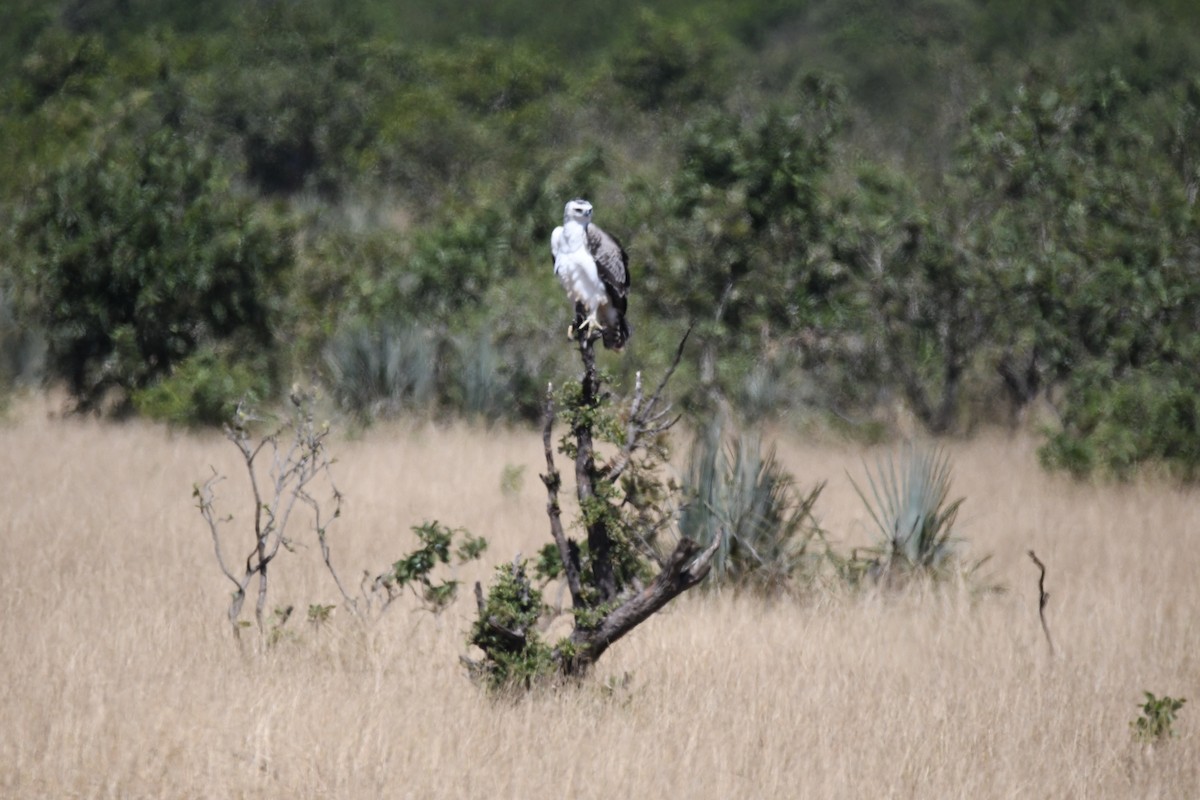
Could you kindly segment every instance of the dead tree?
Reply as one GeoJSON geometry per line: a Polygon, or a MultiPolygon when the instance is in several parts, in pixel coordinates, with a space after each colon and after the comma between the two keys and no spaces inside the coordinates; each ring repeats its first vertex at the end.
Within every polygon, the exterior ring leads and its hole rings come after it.
{"type": "Polygon", "coordinates": [[[559,415],[554,392],[548,389],[542,434],[547,471],[540,476],[547,490],[547,511],[552,542],[544,552],[554,564],[545,572],[564,581],[571,597],[574,626],[571,634],[551,646],[540,642],[535,624],[544,609],[520,559],[499,568],[501,573],[486,599],[480,585],[475,586],[479,615],[470,641],[485,651],[483,661],[466,660],[472,671],[500,683],[531,679],[535,674],[583,675],[611,645],[706,576],[721,539],[717,537],[706,549],[685,536],[665,556],[655,545],[656,535],[672,516],[651,474],[667,455],[663,439],[678,419],[663,398],[664,389],[679,363],[688,335],[684,335],[673,361],[654,393],[646,397],[640,372],[624,420],[611,413],[611,397],[603,390],[593,347],[598,333],[577,340],[584,373],[579,384],[565,387],[559,398],[568,430],[558,449],[573,460],[583,542],[567,536],[558,499],[563,480],[554,460],[553,429],[559,415]],[[595,446],[598,437],[617,446],[613,457],[599,462],[595,446]]]}
{"type": "Polygon", "coordinates": [[[224,552],[219,528],[233,516],[219,517],[215,508],[215,486],[225,478],[215,471],[206,482],[193,487],[198,509],[209,527],[219,568],[234,586],[227,615],[236,638],[247,623],[239,619],[250,584],[257,578],[255,620],[259,633],[265,633],[265,618],[271,565],[282,549],[292,549],[292,543],[287,534],[289,520],[298,505],[307,507],[324,562],[348,608],[357,612],[356,604],[347,592],[333,566],[327,536],[327,527],[341,516],[342,495],[333,482],[330,459],[325,446],[330,428],[314,422],[311,396],[293,391],[291,416],[273,432],[255,441],[247,427],[259,421],[239,405],[234,425],[225,425],[225,436],[239,449],[251,489],[253,509],[250,515],[252,530],[250,548],[243,562],[230,562],[224,552]],[[311,490],[315,482],[323,482],[330,493],[329,505],[324,507],[311,490]]]}
{"type": "MultiPolygon", "coordinates": [[[[225,478],[214,469],[210,478],[192,489],[198,509],[209,529],[218,566],[233,587],[226,615],[239,644],[241,629],[253,624],[241,618],[248,591],[257,590],[254,615],[258,633],[276,635],[291,616],[291,606],[275,612],[272,632],[267,630],[268,581],[281,550],[294,552],[296,543],[287,532],[294,512],[304,506],[323,561],[347,609],[358,620],[365,621],[375,614],[382,614],[408,586],[426,611],[437,614],[445,610],[457,594],[458,580],[433,578],[439,565],[462,564],[480,557],[488,543],[462,529],[453,529],[430,520],[411,528],[420,545],[377,576],[365,571],[356,596],[349,592],[334,567],[327,531],[341,517],[343,496],[332,478],[333,459],[328,450],[329,423],[318,424],[314,418],[314,394],[296,389],[292,391],[289,416],[270,432],[256,438],[250,429],[262,421],[240,403],[233,424],[224,426],[225,437],[238,448],[250,490],[252,508],[241,531],[249,546],[243,562],[228,557],[222,529],[234,520],[232,514],[221,516],[216,509],[216,487],[225,478]]],[[[309,620],[315,624],[328,619],[334,605],[310,604],[309,620]]]]}

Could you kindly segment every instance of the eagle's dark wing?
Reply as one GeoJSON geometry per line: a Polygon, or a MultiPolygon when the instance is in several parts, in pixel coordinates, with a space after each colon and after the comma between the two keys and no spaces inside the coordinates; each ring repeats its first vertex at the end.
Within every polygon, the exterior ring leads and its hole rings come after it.
{"type": "Polygon", "coordinates": [[[630,279],[627,254],[621,244],[612,236],[594,224],[589,224],[586,228],[587,243],[589,251],[596,263],[598,275],[605,287],[609,300],[609,304],[617,316],[616,326],[607,326],[604,331],[603,342],[607,348],[620,350],[628,340],[631,332],[625,317],[630,279]]]}
{"type": "Polygon", "coordinates": [[[619,242],[612,236],[594,224],[589,224],[586,229],[588,248],[596,263],[599,276],[607,288],[610,298],[626,298],[630,284],[627,254],[619,242]]]}

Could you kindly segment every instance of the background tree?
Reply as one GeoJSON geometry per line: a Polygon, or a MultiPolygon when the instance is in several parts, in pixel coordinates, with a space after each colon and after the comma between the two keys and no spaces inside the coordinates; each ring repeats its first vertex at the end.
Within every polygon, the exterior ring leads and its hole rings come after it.
{"type": "Polygon", "coordinates": [[[1122,475],[1144,460],[1167,461],[1189,474],[1195,469],[1196,416],[1191,397],[1197,385],[1186,368],[1200,349],[1196,254],[1200,252],[1200,226],[1179,127],[1190,117],[1186,98],[1166,117],[1155,105],[1137,97],[1119,72],[1109,72],[1062,82],[1032,75],[1004,106],[982,105],[975,113],[962,168],[987,203],[980,240],[979,273],[990,283],[992,299],[1005,310],[995,315],[994,337],[1002,344],[996,367],[1018,399],[1027,400],[1039,391],[1062,388],[1059,404],[1063,425],[1042,455],[1048,462],[1086,473],[1099,466],[1122,475]],[[1152,412],[1133,425],[1133,406],[1152,412]]]}
{"type": "Polygon", "coordinates": [[[683,144],[680,172],[670,186],[664,204],[669,212],[644,258],[655,266],[642,276],[639,292],[655,315],[673,316],[683,312],[694,321],[701,348],[700,380],[704,386],[726,392],[736,387],[737,373],[723,381],[717,373],[718,356],[734,361],[778,344],[810,319],[810,313],[821,305],[827,287],[817,263],[828,213],[821,193],[829,173],[834,138],[842,124],[841,99],[836,86],[814,75],[804,85],[802,95],[791,108],[775,107],[748,122],[724,113],[713,113],[690,126],[683,144]]]}
{"type": "MultiPolygon", "coordinates": [[[[549,324],[562,300],[547,270],[546,242],[566,198],[588,195],[635,261],[635,345],[613,369],[619,381],[667,367],[678,319],[695,319],[696,354],[679,368],[674,384],[686,412],[728,405],[745,418],[776,417],[845,427],[865,437],[885,433],[899,401],[931,432],[1023,418],[1022,409],[1049,400],[1057,414],[1047,463],[1128,473],[1147,460],[1185,464],[1190,449],[1195,275],[1200,5],[1134,3],[920,2],[660,2],[648,13],[632,0],[612,0],[603,30],[547,2],[499,2],[450,18],[429,2],[206,3],[203,14],[158,0],[15,0],[0,31],[0,216],[0,285],[65,353],[63,316],[88,320],[74,385],[130,383],[138,410],[164,418],[214,422],[229,387],[263,389],[275,368],[307,380],[315,370],[354,414],[429,413],[537,419],[541,386],[567,365],[549,324]],[[173,251],[170,274],[198,273],[224,238],[252,244],[282,207],[302,234],[275,243],[298,268],[252,292],[272,331],[239,322],[237,335],[196,322],[188,291],[162,291],[144,332],[170,351],[141,353],[127,312],[89,319],[16,274],[61,257],[62,216],[105,205],[115,239],[136,231],[143,241],[110,251],[150,263],[173,251]],[[179,224],[150,233],[159,205],[129,199],[211,162],[204,190],[178,192],[163,208],[205,205],[214,223],[193,248],[170,245],[179,224]],[[122,190],[83,203],[79,177],[68,206],[51,186],[71,175],[99,175],[122,190]],[[183,157],[146,170],[139,153],[166,152],[173,136],[183,157]],[[1156,409],[1149,427],[1126,422],[1138,404],[1156,409]]],[[[99,244],[87,258],[96,277],[126,270],[99,244]]],[[[72,372],[52,358],[51,379],[72,372]]]]}
{"type": "Polygon", "coordinates": [[[98,408],[111,390],[118,390],[120,404],[128,404],[132,393],[162,379],[201,347],[226,342],[247,356],[271,351],[276,289],[293,260],[286,227],[256,211],[251,203],[234,192],[218,163],[172,130],[158,130],[133,147],[122,140],[105,141],[97,152],[72,159],[41,182],[17,222],[18,238],[24,245],[14,278],[27,316],[46,330],[50,374],[63,379],[82,409],[98,408]]]}

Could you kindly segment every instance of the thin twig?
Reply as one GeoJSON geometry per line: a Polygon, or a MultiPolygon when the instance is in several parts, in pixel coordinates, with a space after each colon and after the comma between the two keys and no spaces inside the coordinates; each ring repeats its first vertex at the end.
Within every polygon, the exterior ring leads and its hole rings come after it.
{"type": "Polygon", "coordinates": [[[680,420],[679,416],[664,422],[671,411],[670,403],[662,410],[656,409],[664,389],[680,363],[686,343],[693,329],[691,324],[681,338],[671,365],[663,376],[654,393],[643,405],[642,379],[641,372],[637,373],[634,396],[627,426],[626,441],[618,453],[599,473],[600,477],[616,482],[631,463],[634,452],[648,441],[673,427],[680,420]]]}
{"type": "Polygon", "coordinates": [[[1039,615],[1043,631],[1045,635],[1051,657],[1055,655],[1055,650],[1048,627],[1045,616],[1045,609],[1048,603],[1049,595],[1044,586],[1046,567],[1038,558],[1032,549],[1027,552],[1031,559],[1040,570],[1038,583],[1039,599],[1039,615]]]}

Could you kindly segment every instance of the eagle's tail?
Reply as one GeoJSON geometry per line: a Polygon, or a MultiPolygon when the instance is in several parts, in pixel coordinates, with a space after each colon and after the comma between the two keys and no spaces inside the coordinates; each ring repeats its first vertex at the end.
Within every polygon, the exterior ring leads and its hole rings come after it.
{"type": "Polygon", "coordinates": [[[603,328],[602,333],[602,342],[606,349],[615,350],[620,351],[629,340],[631,335],[631,329],[627,321],[622,314],[614,324],[610,324],[603,328]]]}

